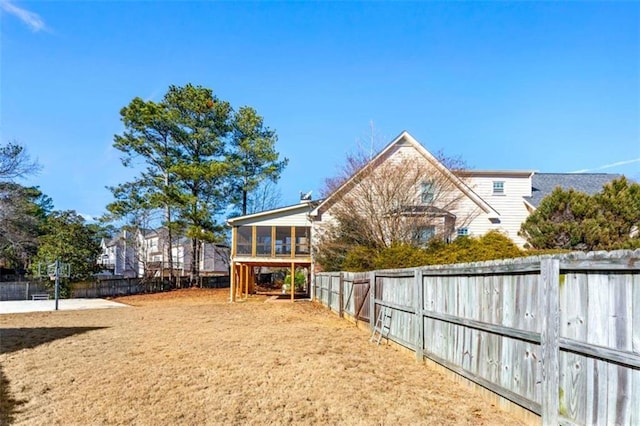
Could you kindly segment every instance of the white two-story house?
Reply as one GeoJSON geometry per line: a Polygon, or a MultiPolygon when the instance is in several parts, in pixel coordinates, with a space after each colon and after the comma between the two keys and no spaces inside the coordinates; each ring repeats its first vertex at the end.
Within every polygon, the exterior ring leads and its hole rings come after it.
{"type": "Polygon", "coordinates": [[[572,188],[591,194],[600,191],[603,185],[620,176],[609,174],[572,174],[538,173],[532,170],[518,171],[484,170],[450,170],[405,130],[324,199],[316,202],[306,201],[297,206],[292,206],[234,218],[228,221],[233,230],[231,265],[232,299],[239,293],[238,288],[248,288],[252,279],[252,268],[272,264],[283,266],[290,264],[293,270],[299,262],[307,263],[313,271],[317,238],[340,216],[340,209],[368,209],[368,218],[383,218],[378,225],[381,240],[406,231],[402,229],[407,223],[412,224],[414,237],[424,242],[435,236],[449,241],[460,236],[480,236],[492,230],[500,231],[521,247],[526,243],[518,234],[521,225],[537,207],[542,199],[559,186],[565,189],[572,188]],[[297,226],[310,228],[304,235],[312,241],[310,253],[303,259],[296,258],[303,253],[289,252],[283,257],[277,251],[284,240],[278,237],[279,233],[293,239],[297,238],[297,226]],[[393,205],[385,204],[385,193],[392,193],[393,205]]]}
{"type": "MultiPolygon", "coordinates": [[[[159,229],[140,229],[135,232],[123,230],[114,238],[101,241],[102,252],[98,260],[103,269],[99,276],[115,276],[128,278],[143,277],[158,277],[169,276],[173,268],[173,276],[186,276],[190,273],[192,258],[192,251],[191,240],[184,237],[175,238],[171,246],[171,262],[169,258],[169,245],[166,230],[160,227],[159,229]]],[[[230,249],[224,244],[202,243],[198,268],[200,276],[221,276],[228,275],[230,262],[230,249]]]]}

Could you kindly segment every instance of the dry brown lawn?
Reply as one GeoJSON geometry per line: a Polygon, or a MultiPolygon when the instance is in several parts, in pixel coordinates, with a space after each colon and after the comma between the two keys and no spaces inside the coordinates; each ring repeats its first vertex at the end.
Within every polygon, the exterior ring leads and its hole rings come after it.
{"type": "Polygon", "coordinates": [[[257,297],[246,303],[229,304],[227,290],[183,290],[157,295],[135,296],[118,299],[132,308],[0,315],[0,424],[37,425],[41,424],[76,425],[110,424],[171,425],[300,423],[314,424],[518,424],[517,420],[461,385],[419,363],[409,354],[393,347],[368,343],[368,333],[311,302],[264,303],[265,298],[257,297]]]}

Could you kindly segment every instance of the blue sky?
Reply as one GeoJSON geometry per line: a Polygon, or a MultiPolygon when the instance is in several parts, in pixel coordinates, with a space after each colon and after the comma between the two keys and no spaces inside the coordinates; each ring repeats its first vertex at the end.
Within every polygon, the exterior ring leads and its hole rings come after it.
{"type": "Polygon", "coordinates": [[[325,179],[335,174],[346,154],[367,138],[371,121],[384,144],[406,129],[428,149],[462,157],[472,168],[553,172],[593,171],[621,173],[640,181],[640,2],[287,2],[37,2],[0,0],[0,142],[18,141],[44,166],[40,174],[21,183],[38,186],[53,199],[56,209],[72,209],[85,215],[100,216],[112,196],[105,186],[125,182],[134,175],[119,162],[119,152],[112,148],[113,135],[122,131],[119,110],[137,96],[159,101],[169,86],[190,83],[205,86],[235,107],[253,105],[279,137],[277,148],[290,162],[279,183],[283,204],[297,203],[300,191],[313,190],[316,197],[325,179]]]}

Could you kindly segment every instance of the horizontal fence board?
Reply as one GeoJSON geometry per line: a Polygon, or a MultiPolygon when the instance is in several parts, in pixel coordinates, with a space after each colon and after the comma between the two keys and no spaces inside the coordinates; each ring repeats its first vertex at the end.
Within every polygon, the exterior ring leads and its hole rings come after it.
{"type": "Polygon", "coordinates": [[[619,272],[640,271],[640,259],[636,258],[637,259],[619,259],[597,260],[560,260],[560,267],[561,271],[586,271],[615,272],[619,272]]]}
{"type": "Polygon", "coordinates": [[[415,314],[415,308],[412,306],[403,305],[396,303],[391,302],[380,299],[374,299],[376,306],[385,306],[391,308],[396,311],[409,313],[411,314],[415,314]]]}
{"type": "Polygon", "coordinates": [[[570,352],[587,355],[591,357],[600,359],[609,362],[619,364],[625,367],[640,369],[640,355],[632,352],[612,349],[605,347],[601,347],[596,345],[579,342],[564,338],[560,338],[560,348],[565,351],[570,352]]]}
{"type": "Polygon", "coordinates": [[[541,413],[540,404],[532,401],[517,394],[508,391],[497,385],[491,381],[487,380],[482,377],[477,376],[464,369],[457,366],[438,356],[438,355],[427,350],[425,352],[425,356],[455,372],[461,376],[479,384],[484,387],[496,393],[537,414],[541,413]]]}
{"type": "Polygon", "coordinates": [[[483,322],[455,316],[432,311],[424,311],[423,315],[428,318],[436,319],[442,321],[464,326],[482,331],[484,331],[503,336],[514,338],[533,343],[540,344],[540,333],[529,332],[515,328],[498,325],[491,323],[483,322]]]}
{"type": "Polygon", "coordinates": [[[471,276],[494,275],[501,275],[508,274],[508,275],[537,273],[540,269],[540,263],[539,262],[535,262],[520,264],[501,264],[477,266],[469,266],[453,267],[444,269],[428,268],[422,269],[423,276],[471,276]]]}

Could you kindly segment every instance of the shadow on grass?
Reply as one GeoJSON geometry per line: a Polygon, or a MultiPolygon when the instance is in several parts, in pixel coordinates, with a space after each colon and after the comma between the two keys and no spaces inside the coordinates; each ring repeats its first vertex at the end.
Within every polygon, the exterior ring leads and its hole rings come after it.
{"type": "Polygon", "coordinates": [[[45,343],[79,334],[94,330],[102,329],[107,327],[36,327],[32,328],[0,328],[0,355],[24,349],[33,348],[45,343]]]}
{"type": "Polygon", "coordinates": [[[24,400],[17,400],[10,395],[9,388],[9,383],[0,365],[0,425],[11,425],[15,420],[15,416],[18,407],[27,402],[24,400]]]}
{"type": "MultiPolygon", "coordinates": [[[[311,297],[307,294],[303,293],[295,293],[294,296],[294,300],[307,300],[311,297]]],[[[290,300],[291,298],[291,294],[289,293],[284,293],[286,294],[279,293],[281,294],[275,294],[277,300],[290,300]]]]}
{"type": "MultiPolygon", "coordinates": [[[[94,330],[102,329],[107,327],[35,327],[33,328],[0,328],[0,355],[24,349],[30,349],[49,342],[94,330]]],[[[19,406],[25,404],[27,400],[18,400],[12,397],[9,390],[9,382],[0,365],[0,426],[9,425],[15,421],[15,415],[19,406]]]]}

